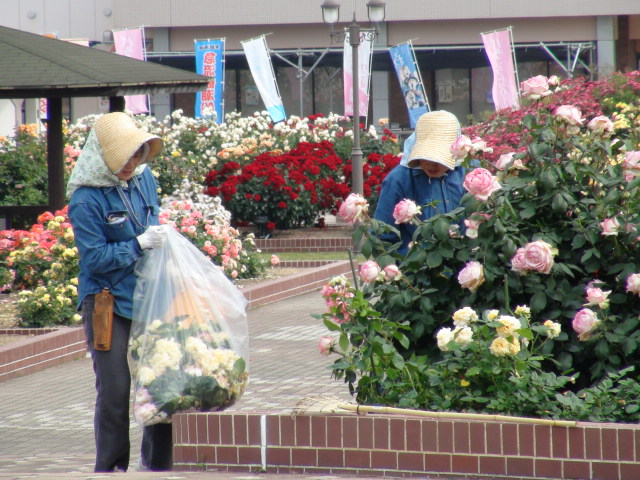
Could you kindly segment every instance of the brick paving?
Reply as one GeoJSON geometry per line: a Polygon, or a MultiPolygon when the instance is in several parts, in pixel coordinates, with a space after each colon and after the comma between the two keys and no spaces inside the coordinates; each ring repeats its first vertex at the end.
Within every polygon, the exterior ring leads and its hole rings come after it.
{"type": "MultiPolygon", "coordinates": [[[[26,479],[107,478],[123,474],[96,474],[92,472],[94,449],[93,431],[94,381],[90,358],[83,358],[22,377],[0,382],[0,479],[26,479]]],[[[251,310],[248,314],[250,337],[250,382],[241,400],[229,410],[240,411],[267,411],[271,413],[290,412],[300,400],[317,395],[335,395],[349,401],[350,397],[344,382],[331,379],[328,368],[334,359],[320,355],[317,348],[317,338],[328,333],[320,321],[310,315],[324,312],[324,303],[318,292],[311,292],[251,310]]],[[[307,479],[350,479],[346,476],[286,475],[209,472],[188,472],[141,473],[130,471],[126,473],[126,478],[205,479],[228,479],[245,480],[275,478],[286,480],[307,479]]],[[[133,422],[131,428],[132,453],[131,466],[137,461],[141,435],[141,428],[133,422]]]]}

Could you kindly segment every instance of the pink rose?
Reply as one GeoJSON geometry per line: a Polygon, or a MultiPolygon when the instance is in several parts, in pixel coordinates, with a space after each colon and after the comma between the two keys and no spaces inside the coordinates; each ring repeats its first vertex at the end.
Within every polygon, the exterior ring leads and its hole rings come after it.
{"type": "Polygon", "coordinates": [[[590,287],[592,288],[587,288],[586,293],[586,298],[589,303],[595,305],[601,305],[604,309],[608,304],[608,297],[611,291],[604,291],[600,288],[596,287],[590,287]]]}
{"type": "Polygon", "coordinates": [[[623,161],[623,169],[625,172],[625,177],[627,181],[631,181],[635,177],[640,175],[640,151],[629,151],[625,153],[623,161]]]}
{"type": "Polygon", "coordinates": [[[561,105],[556,108],[553,113],[554,117],[570,125],[580,125],[584,122],[584,118],[582,118],[582,114],[579,109],[574,106],[568,105],[561,105]]]}
{"type": "Polygon", "coordinates": [[[393,280],[395,277],[400,278],[401,274],[399,269],[396,264],[390,264],[383,268],[385,278],[389,280],[393,280]]]}
{"type": "Polygon", "coordinates": [[[549,273],[554,263],[553,256],[553,248],[547,243],[541,240],[528,243],[524,248],[524,261],[527,270],[532,270],[547,274],[549,273]]]}
{"type": "Polygon", "coordinates": [[[499,170],[505,170],[510,163],[512,162],[513,158],[514,152],[509,152],[511,153],[502,154],[497,161],[495,165],[495,167],[499,170]]]}
{"type": "Polygon", "coordinates": [[[578,335],[580,340],[586,340],[590,337],[593,330],[597,327],[600,322],[595,312],[585,307],[577,312],[572,321],[572,327],[578,335]]]}
{"type": "Polygon", "coordinates": [[[356,221],[367,217],[368,203],[365,198],[360,195],[352,192],[343,202],[339,209],[338,214],[344,221],[352,223],[356,221]]]}
{"type": "Polygon", "coordinates": [[[532,77],[525,81],[520,83],[522,94],[525,98],[529,98],[535,100],[549,95],[552,93],[549,87],[548,79],[542,75],[537,75],[539,76],[532,77]]]}
{"type": "Polygon", "coordinates": [[[392,214],[396,224],[406,223],[410,221],[412,218],[421,213],[421,208],[417,206],[413,200],[407,199],[403,199],[395,206],[392,214]]]}
{"type": "Polygon", "coordinates": [[[477,199],[481,201],[486,201],[492,193],[502,188],[498,182],[497,177],[492,175],[491,172],[483,168],[477,168],[467,173],[462,186],[477,199]]]}
{"type": "Polygon", "coordinates": [[[381,272],[381,268],[374,260],[369,260],[364,262],[360,269],[360,276],[364,283],[369,283],[373,282],[377,280],[381,272]]]}
{"type": "Polygon", "coordinates": [[[324,336],[319,339],[318,346],[320,353],[324,355],[329,355],[334,344],[334,340],[330,337],[328,336],[324,336]]]}
{"type": "Polygon", "coordinates": [[[626,289],[627,292],[630,292],[636,294],[640,294],[640,273],[634,273],[627,278],[626,289]]]}
{"type": "Polygon", "coordinates": [[[464,223],[467,228],[465,233],[467,237],[474,239],[478,237],[478,229],[480,224],[486,221],[490,218],[490,215],[483,213],[474,212],[469,219],[464,219],[464,223]]]}
{"type": "Polygon", "coordinates": [[[279,265],[280,261],[279,257],[276,255],[272,255],[270,261],[272,266],[276,266],[279,265]]]}
{"type": "Polygon", "coordinates": [[[463,159],[471,152],[473,148],[473,144],[469,137],[462,135],[453,142],[450,148],[450,152],[455,159],[463,159]]]}
{"type": "Polygon", "coordinates": [[[559,77],[555,75],[553,75],[549,77],[548,80],[549,87],[555,87],[559,86],[560,82],[561,81],[559,77]]]}
{"type": "Polygon", "coordinates": [[[600,224],[603,230],[600,235],[606,236],[617,235],[621,230],[621,226],[616,218],[605,218],[600,224]]]}
{"type": "Polygon", "coordinates": [[[466,265],[458,274],[458,281],[463,288],[469,288],[472,292],[476,291],[479,286],[485,282],[483,265],[475,261],[469,261],[466,265]]]}
{"type": "Polygon", "coordinates": [[[594,117],[587,125],[587,128],[597,135],[608,136],[613,132],[614,128],[613,122],[607,117],[603,115],[594,117]]]}
{"type": "Polygon", "coordinates": [[[512,267],[513,271],[524,272],[528,269],[524,258],[525,248],[519,248],[514,255],[511,260],[512,267]]]}

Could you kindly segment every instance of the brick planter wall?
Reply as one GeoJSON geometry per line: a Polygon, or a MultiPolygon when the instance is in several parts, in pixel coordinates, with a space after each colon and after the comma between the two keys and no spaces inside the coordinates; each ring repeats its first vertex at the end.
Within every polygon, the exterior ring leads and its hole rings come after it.
{"type": "Polygon", "coordinates": [[[337,237],[335,238],[281,238],[255,239],[256,247],[265,252],[327,252],[346,251],[354,246],[351,237],[337,237]]]}
{"type": "Polygon", "coordinates": [[[640,427],[635,425],[579,422],[571,427],[512,422],[465,420],[397,415],[324,414],[320,415],[262,415],[258,413],[199,413],[174,416],[174,470],[265,471],[269,473],[289,474],[293,473],[411,477],[459,478],[516,480],[521,479],[573,479],[634,480],[640,478],[640,427]]]}
{"type": "Polygon", "coordinates": [[[25,335],[25,338],[0,347],[0,381],[41,370],[74,359],[81,358],[86,355],[85,338],[83,327],[63,327],[56,329],[47,328],[43,329],[0,329],[0,333],[6,334],[25,335]]]}

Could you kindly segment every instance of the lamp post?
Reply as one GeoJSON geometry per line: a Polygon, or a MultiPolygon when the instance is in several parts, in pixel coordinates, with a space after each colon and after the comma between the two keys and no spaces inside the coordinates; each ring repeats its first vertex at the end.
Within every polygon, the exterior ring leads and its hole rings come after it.
{"type": "Polygon", "coordinates": [[[343,35],[333,32],[333,25],[338,23],[340,4],[338,0],[323,0],[321,7],[324,22],[330,25],[331,31],[331,38],[337,37],[338,41],[344,41],[346,35],[352,50],[352,88],[353,110],[353,142],[351,155],[352,163],[352,192],[363,195],[363,174],[362,153],[360,141],[360,109],[359,86],[359,63],[358,48],[362,40],[373,40],[377,34],[376,24],[383,21],[385,17],[385,8],[386,2],[382,0],[368,0],[367,7],[369,21],[374,24],[374,29],[361,29],[356,20],[355,11],[351,22],[343,35]]]}

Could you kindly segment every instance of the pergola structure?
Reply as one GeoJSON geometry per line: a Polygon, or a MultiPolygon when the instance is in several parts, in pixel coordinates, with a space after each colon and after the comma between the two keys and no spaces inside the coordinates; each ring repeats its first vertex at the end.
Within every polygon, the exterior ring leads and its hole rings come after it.
{"type": "MultiPolygon", "coordinates": [[[[6,27],[0,26],[0,99],[47,98],[47,110],[48,210],[58,210],[66,204],[64,179],[62,117],[62,99],[76,97],[110,97],[110,111],[124,110],[124,95],[192,92],[205,90],[211,78],[180,69],[134,59],[112,53],[6,27]]],[[[14,213],[33,213],[33,207],[18,209],[14,207],[0,207],[0,214],[10,211],[14,213]]]]}

